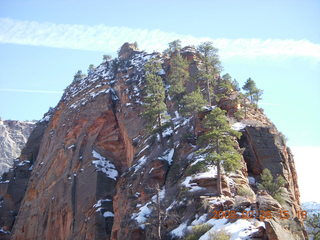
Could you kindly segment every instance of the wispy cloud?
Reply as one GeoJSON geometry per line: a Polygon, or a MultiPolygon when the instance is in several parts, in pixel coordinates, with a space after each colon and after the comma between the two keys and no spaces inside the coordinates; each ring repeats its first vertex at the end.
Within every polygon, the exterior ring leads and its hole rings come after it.
{"type": "Polygon", "coordinates": [[[27,93],[36,93],[53,94],[61,94],[64,92],[62,91],[45,90],[38,90],[22,89],[18,89],[4,88],[0,88],[0,92],[10,92],[27,93]]]}
{"type": "Polygon", "coordinates": [[[7,18],[0,18],[0,43],[8,43],[28,45],[87,50],[97,51],[114,52],[119,48],[119,45],[125,42],[132,42],[137,41],[140,46],[149,51],[156,50],[162,50],[167,47],[167,43],[176,39],[181,39],[183,44],[192,44],[196,45],[204,41],[212,41],[219,50],[221,58],[240,57],[256,57],[260,56],[277,57],[290,57],[294,56],[301,57],[311,57],[320,60],[320,45],[306,40],[293,40],[271,39],[264,40],[260,39],[225,39],[199,38],[189,35],[185,35],[157,30],[138,29],[125,27],[114,27],[103,25],[97,25],[91,26],[87,25],[69,24],[42,23],[33,21],[23,21],[7,18]]]}

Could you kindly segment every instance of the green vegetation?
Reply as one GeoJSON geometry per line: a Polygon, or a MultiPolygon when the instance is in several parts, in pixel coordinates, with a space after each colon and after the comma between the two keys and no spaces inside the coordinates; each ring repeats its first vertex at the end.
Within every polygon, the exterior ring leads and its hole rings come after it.
{"type": "Polygon", "coordinates": [[[231,82],[231,83],[234,90],[236,91],[240,91],[240,89],[238,81],[235,79],[231,82]]]}
{"type": "Polygon", "coordinates": [[[88,68],[88,72],[87,70],[89,77],[92,73],[93,75],[93,73],[95,69],[94,65],[92,64],[90,64],[88,68]]]}
{"type": "Polygon", "coordinates": [[[220,78],[217,80],[216,87],[217,91],[216,98],[216,102],[219,102],[220,99],[228,95],[233,91],[234,91],[234,87],[232,84],[232,79],[229,73],[222,75],[222,78],[220,78]]]}
{"type": "Polygon", "coordinates": [[[252,104],[258,104],[258,101],[261,100],[261,97],[263,93],[263,90],[259,89],[256,86],[256,84],[251,78],[247,79],[247,80],[242,88],[245,91],[246,95],[247,96],[248,96],[252,104]]]}
{"type": "Polygon", "coordinates": [[[305,222],[307,229],[308,234],[311,238],[312,236],[314,240],[320,240],[320,213],[316,213],[318,214],[312,214],[310,217],[309,215],[305,221],[305,222]]]}
{"type": "Polygon", "coordinates": [[[239,110],[234,113],[234,117],[239,121],[241,121],[245,116],[245,114],[243,110],[241,109],[239,110]]]}
{"type": "Polygon", "coordinates": [[[108,61],[112,59],[111,55],[103,55],[103,59],[104,61],[108,61]]]}
{"type": "Polygon", "coordinates": [[[237,194],[244,197],[248,197],[249,198],[254,196],[254,193],[248,188],[240,185],[240,186],[237,190],[237,194]]]}
{"type": "Polygon", "coordinates": [[[211,225],[207,224],[203,224],[199,225],[193,226],[191,232],[187,235],[185,239],[188,240],[197,240],[204,234],[211,229],[211,225]]]}
{"type": "Polygon", "coordinates": [[[74,74],[74,78],[73,82],[79,81],[86,77],[86,75],[82,73],[81,69],[80,71],[79,69],[75,75],[74,74]]]}
{"type": "Polygon", "coordinates": [[[178,107],[178,109],[182,98],[185,93],[185,84],[189,79],[188,62],[181,56],[179,52],[177,52],[177,54],[171,57],[171,66],[169,74],[167,79],[170,86],[169,91],[169,95],[172,96],[172,99],[178,107]]]}
{"type": "Polygon", "coordinates": [[[189,192],[189,189],[187,187],[183,186],[181,186],[180,189],[178,197],[179,200],[181,200],[187,196],[189,192]]]}
{"type": "Polygon", "coordinates": [[[186,94],[185,84],[190,80],[189,77],[189,65],[186,59],[183,58],[180,53],[181,47],[181,42],[180,40],[176,40],[174,41],[169,43],[169,47],[165,51],[165,53],[170,55],[170,69],[167,77],[167,81],[170,86],[168,93],[174,103],[179,111],[180,106],[182,97],[186,94]]]}
{"type": "Polygon", "coordinates": [[[283,199],[282,199],[281,195],[283,191],[282,188],[285,184],[285,180],[282,176],[278,176],[274,182],[274,178],[271,173],[269,169],[265,168],[262,173],[261,176],[261,180],[262,182],[258,184],[258,189],[267,191],[269,194],[281,204],[283,203],[283,199]]]}
{"type": "Polygon", "coordinates": [[[193,117],[193,124],[194,136],[196,136],[196,121],[198,112],[200,111],[205,104],[205,101],[199,89],[196,90],[184,96],[182,100],[182,104],[183,108],[182,107],[183,113],[184,115],[193,117]]]}
{"type": "Polygon", "coordinates": [[[198,81],[202,81],[205,82],[206,96],[208,104],[211,105],[212,101],[212,95],[213,89],[215,86],[215,77],[220,73],[221,69],[221,65],[217,52],[219,51],[213,46],[212,42],[205,42],[201,44],[200,44],[197,49],[200,54],[200,57],[202,61],[202,63],[199,74],[198,79],[198,81]]]}
{"type": "Polygon", "coordinates": [[[173,163],[169,169],[168,175],[168,179],[172,180],[176,180],[177,178],[181,173],[181,168],[179,164],[177,162],[173,161],[173,163]]]}
{"type": "Polygon", "coordinates": [[[235,137],[240,138],[241,133],[230,128],[228,121],[225,115],[225,111],[221,110],[220,108],[216,107],[205,117],[204,121],[204,125],[207,130],[207,132],[199,138],[199,143],[202,148],[200,151],[206,154],[205,161],[215,165],[217,168],[217,187],[218,195],[222,195],[221,176],[221,168],[223,167],[225,171],[233,171],[239,169],[240,167],[241,154],[236,150],[236,146],[235,137]]]}
{"type": "Polygon", "coordinates": [[[164,102],[165,98],[165,90],[164,85],[162,79],[158,74],[158,73],[161,68],[161,66],[159,62],[153,59],[145,65],[146,72],[145,103],[145,110],[143,115],[147,121],[147,125],[149,132],[158,132],[162,143],[163,121],[166,117],[166,112],[167,108],[164,102]]]}
{"type": "Polygon", "coordinates": [[[174,41],[173,41],[168,44],[169,46],[169,48],[165,50],[165,54],[166,53],[171,55],[174,54],[178,52],[180,52],[181,48],[181,42],[180,40],[176,40],[174,41]]]}
{"type": "Polygon", "coordinates": [[[207,163],[204,161],[200,161],[202,162],[199,162],[189,167],[186,171],[186,175],[190,175],[198,173],[203,172],[206,170],[207,170],[207,163]]]}
{"type": "Polygon", "coordinates": [[[221,231],[217,231],[213,233],[211,233],[209,234],[210,238],[210,240],[230,240],[231,236],[231,235],[224,230],[219,230],[221,231]]]}

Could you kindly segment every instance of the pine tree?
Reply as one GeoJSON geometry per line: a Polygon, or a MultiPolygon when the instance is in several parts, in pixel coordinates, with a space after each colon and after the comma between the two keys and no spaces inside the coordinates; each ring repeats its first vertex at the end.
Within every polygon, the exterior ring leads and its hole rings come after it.
{"type": "Polygon", "coordinates": [[[93,64],[90,64],[88,68],[88,72],[87,70],[88,74],[89,77],[92,73],[93,75],[93,73],[95,69],[95,68],[93,64]]]}
{"type": "Polygon", "coordinates": [[[226,96],[232,92],[233,88],[231,81],[232,80],[231,76],[227,73],[222,76],[222,78],[220,78],[217,80],[216,87],[216,92],[217,90],[216,97],[216,101],[218,101],[222,98],[226,96]]]}
{"type": "Polygon", "coordinates": [[[199,151],[206,154],[205,161],[215,165],[217,168],[217,189],[218,195],[222,195],[221,172],[223,167],[226,172],[238,170],[240,166],[241,154],[237,151],[236,146],[235,137],[239,138],[241,135],[241,133],[232,129],[231,128],[227,119],[225,115],[225,111],[221,110],[220,108],[216,107],[205,117],[204,121],[204,125],[207,130],[207,132],[199,138],[199,144],[204,147],[199,151]]]}
{"type": "Polygon", "coordinates": [[[104,61],[108,61],[112,59],[111,55],[103,55],[103,59],[104,61]]]}
{"type": "Polygon", "coordinates": [[[206,101],[204,100],[202,95],[199,89],[196,90],[184,96],[182,100],[182,110],[184,115],[187,116],[192,116],[194,122],[193,125],[194,135],[196,138],[196,124],[197,114],[202,108],[206,103],[206,101]]]}
{"type": "Polygon", "coordinates": [[[185,93],[185,84],[188,80],[189,78],[188,63],[179,53],[177,54],[172,56],[171,59],[170,71],[167,79],[170,86],[169,90],[169,94],[172,98],[175,103],[179,106],[180,103],[184,93],[185,93]]]}
{"type": "Polygon", "coordinates": [[[249,77],[242,88],[245,91],[246,95],[247,96],[248,96],[252,104],[258,104],[258,101],[261,100],[261,95],[262,97],[263,92],[262,90],[257,88],[256,85],[256,83],[250,78],[249,77]]]}
{"type": "Polygon", "coordinates": [[[166,51],[171,54],[173,54],[179,52],[180,52],[181,48],[181,40],[177,39],[178,40],[175,40],[171,42],[167,45],[169,45],[169,47],[166,51]]]}
{"type": "Polygon", "coordinates": [[[161,141],[161,143],[163,139],[162,133],[163,129],[162,122],[166,115],[166,110],[167,110],[165,102],[164,104],[165,96],[165,90],[164,85],[162,79],[158,74],[161,68],[161,64],[156,60],[152,59],[145,65],[146,75],[146,79],[145,77],[146,82],[145,93],[146,95],[144,99],[145,105],[145,110],[143,115],[147,121],[147,126],[149,131],[159,132],[161,141]]]}
{"type": "Polygon", "coordinates": [[[165,215],[163,210],[163,206],[162,206],[160,193],[161,191],[159,185],[160,184],[156,184],[155,189],[156,187],[156,213],[157,221],[156,219],[157,231],[157,236],[159,240],[161,240],[162,239],[161,234],[161,229],[163,221],[164,215],[165,215]]]}
{"type": "Polygon", "coordinates": [[[263,90],[258,89],[254,92],[253,99],[254,102],[257,106],[258,102],[262,99],[263,90]]]}
{"type": "Polygon", "coordinates": [[[242,108],[238,110],[235,114],[236,118],[239,120],[243,118],[243,116],[246,120],[247,116],[247,105],[246,103],[247,99],[246,95],[245,95],[240,92],[238,95],[237,99],[238,103],[242,105],[243,106],[243,110],[242,108]]]}
{"type": "Polygon", "coordinates": [[[240,89],[238,81],[235,79],[234,79],[231,84],[232,84],[233,90],[238,91],[240,91],[240,89]]]}
{"type": "Polygon", "coordinates": [[[159,183],[157,183],[149,186],[145,188],[146,191],[153,192],[155,191],[155,195],[152,199],[152,204],[149,205],[153,210],[151,215],[146,223],[146,225],[152,226],[156,228],[157,230],[158,231],[153,231],[150,236],[150,239],[154,239],[161,240],[162,238],[162,229],[164,220],[167,216],[167,212],[162,200],[163,195],[162,197],[161,189],[159,183]]]}
{"type": "Polygon", "coordinates": [[[268,193],[280,203],[284,202],[283,201],[281,197],[282,189],[282,188],[285,184],[285,181],[283,177],[282,176],[278,176],[274,182],[274,178],[269,169],[265,168],[262,172],[261,177],[261,181],[263,181],[259,184],[258,185],[258,189],[267,191],[268,193]]]}
{"type": "Polygon", "coordinates": [[[83,74],[81,70],[78,70],[76,74],[74,76],[73,82],[74,80],[74,82],[82,80],[85,76],[85,74],[83,74]]]}
{"type": "Polygon", "coordinates": [[[219,73],[221,69],[221,66],[219,58],[217,54],[218,50],[214,47],[213,46],[211,42],[205,42],[201,44],[200,44],[197,49],[201,55],[202,65],[203,63],[202,68],[199,73],[199,78],[204,81],[205,81],[205,85],[207,97],[208,104],[211,105],[211,100],[212,88],[214,88],[215,75],[219,73]]]}

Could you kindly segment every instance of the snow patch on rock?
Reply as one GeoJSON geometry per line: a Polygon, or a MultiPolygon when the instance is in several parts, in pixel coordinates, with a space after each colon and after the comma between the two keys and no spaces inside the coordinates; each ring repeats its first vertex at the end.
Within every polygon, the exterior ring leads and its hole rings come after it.
{"type": "Polygon", "coordinates": [[[95,165],[95,166],[97,170],[102,172],[107,175],[107,177],[115,180],[118,176],[118,172],[114,164],[105,158],[100,155],[99,153],[94,150],[92,152],[94,158],[99,160],[95,160],[91,162],[95,165]]]}
{"type": "Polygon", "coordinates": [[[241,122],[237,122],[233,124],[232,124],[231,128],[234,130],[239,131],[245,128],[247,125],[241,122]]]}

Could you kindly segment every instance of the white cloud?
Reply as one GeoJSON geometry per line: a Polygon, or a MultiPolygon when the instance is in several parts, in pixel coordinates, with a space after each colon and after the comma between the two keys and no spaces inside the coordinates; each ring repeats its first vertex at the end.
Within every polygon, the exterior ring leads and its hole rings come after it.
{"type": "Polygon", "coordinates": [[[295,162],[296,168],[298,175],[298,181],[301,198],[301,202],[314,201],[320,202],[320,198],[319,183],[320,156],[320,146],[316,147],[312,146],[299,146],[297,147],[290,147],[294,155],[295,162]]]}
{"type": "Polygon", "coordinates": [[[137,29],[125,27],[114,27],[103,25],[94,25],[94,26],[74,24],[67,24],[43,23],[32,21],[23,21],[6,18],[0,18],[0,43],[8,43],[28,45],[87,50],[96,51],[115,52],[123,42],[132,42],[137,41],[141,47],[148,51],[157,50],[162,50],[166,48],[168,42],[181,38],[183,45],[188,45],[192,44],[196,45],[204,41],[213,41],[214,45],[220,50],[220,55],[222,59],[233,57],[243,57],[250,58],[259,56],[278,57],[289,57],[293,56],[304,57],[312,57],[320,61],[320,44],[316,44],[306,40],[292,40],[270,39],[265,40],[259,39],[223,39],[199,38],[189,35],[184,35],[170,32],[166,32],[159,30],[137,29]]]}
{"type": "Polygon", "coordinates": [[[18,89],[4,88],[0,88],[0,91],[5,92],[17,92],[21,93],[19,92],[26,93],[37,93],[54,94],[61,94],[64,92],[62,91],[45,90],[38,90],[22,89],[18,89]]]}

